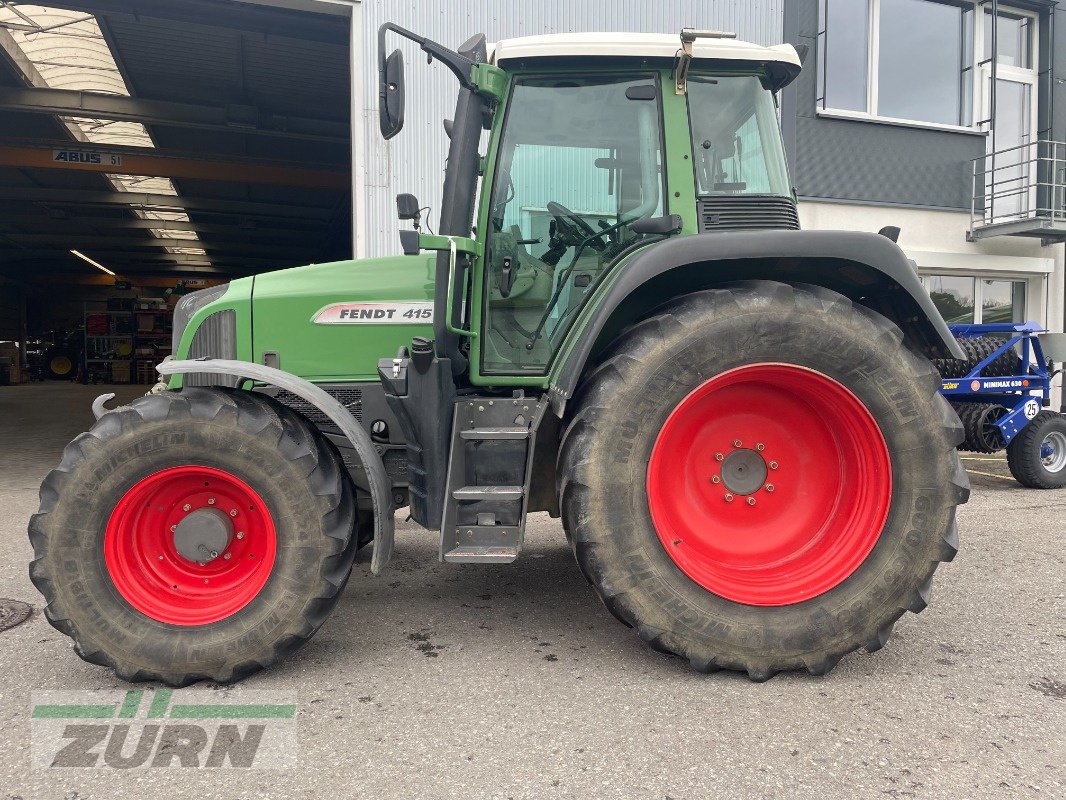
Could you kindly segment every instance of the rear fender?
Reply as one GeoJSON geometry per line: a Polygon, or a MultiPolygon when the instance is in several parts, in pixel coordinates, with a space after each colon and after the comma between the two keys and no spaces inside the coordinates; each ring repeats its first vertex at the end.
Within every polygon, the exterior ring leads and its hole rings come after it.
{"type": "Polygon", "coordinates": [[[762,230],[695,235],[667,240],[641,249],[621,270],[618,278],[602,292],[577,333],[578,337],[552,372],[552,399],[557,414],[574,391],[587,364],[625,328],[676,296],[738,281],[772,280],[793,284],[815,284],[835,291],[893,321],[903,332],[906,346],[926,357],[963,357],[961,350],[921,282],[912,261],[890,239],[870,232],[762,230]]]}
{"type": "Polygon", "coordinates": [[[371,495],[374,519],[374,533],[371,571],[376,575],[382,572],[391,558],[394,539],[394,512],[391,493],[391,483],[379,454],[369,435],[339,402],[322,389],[299,377],[281,370],[249,362],[219,359],[195,359],[197,360],[164,361],[156,367],[161,375],[200,373],[227,375],[266,383],[289,391],[317,407],[340,429],[351,443],[364,467],[371,495]]]}

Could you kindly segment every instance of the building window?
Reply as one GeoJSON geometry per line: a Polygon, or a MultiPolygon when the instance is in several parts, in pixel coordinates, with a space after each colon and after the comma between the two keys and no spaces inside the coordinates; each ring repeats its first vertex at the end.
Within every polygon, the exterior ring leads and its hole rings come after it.
{"type": "Polygon", "coordinates": [[[971,276],[939,275],[930,275],[922,278],[935,305],[947,322],[963,324],[974,323],[1017,323],[1026,321],[1026,281],[976,278],[971,276]]]}
{"type": "MultiPolygon", "coordinates": [[[[1005,13],[1001,11],[998,15],[997,54],[997,64],[1022,69],[1030,69],[1034,67],[1032,56],[1033,50],[1033,35],[1034,20],[1030,17],[1005,13]]],[[[992,50],[992,28],[991,9],[986,9],[984,20],[984,53],[990,58],[992,50]]]]}
{"type": "Polygon", "coordinates": [[[930,0],[821,0],[821,29],[819,39],[820,107],[876,117],[955,126],[972,125],[974,17],[973,6],[930,0]]]}

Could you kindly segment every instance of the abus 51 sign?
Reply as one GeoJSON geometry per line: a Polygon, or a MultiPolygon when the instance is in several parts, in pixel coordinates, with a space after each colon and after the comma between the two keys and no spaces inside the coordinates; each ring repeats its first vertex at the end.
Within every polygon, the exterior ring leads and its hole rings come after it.
{"type": "Polygon", "coordinates": [[[431,323],[433,319],[433,302],[371,302],[363,303],[353,302],[332,304],[318,311],[311,320],[316,324],[412,324],[431,323]]]}
{"type": "Polygon", "coordinates": [[[81,164],[115,166],[123,166],[123,157],[119,154],[95,151],[63,149],[64,150],[53,150],[52,155],[53,162],[71,164],[81,164]]]}
{"type": "Polygon", "coordinates": [[[31,714],[32,734],[32,760],[34,768],[88,768],[122,770],[161,768],[282,768],[295,766],[297,752],[295,695],[291,692],[269,692],[182,690],[34,692],[31,714]]]}

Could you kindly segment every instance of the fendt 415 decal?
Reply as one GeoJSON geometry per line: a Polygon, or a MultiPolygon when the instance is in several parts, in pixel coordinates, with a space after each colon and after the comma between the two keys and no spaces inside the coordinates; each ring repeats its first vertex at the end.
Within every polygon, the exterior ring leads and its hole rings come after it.
{"type": "Polygon", "coordinates": [[[327,306],[316,313],[312,321],[316,324],[396,324],[429,323],[433,322],[433,302],[398,302],[338,303],[327,306]]]}

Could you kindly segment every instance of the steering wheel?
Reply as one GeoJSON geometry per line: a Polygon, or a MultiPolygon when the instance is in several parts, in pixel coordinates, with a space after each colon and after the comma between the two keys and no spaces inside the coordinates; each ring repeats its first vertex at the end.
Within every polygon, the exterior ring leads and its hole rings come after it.
{"type": "Polygon", "coordinates": [[[601,234],[597,233],[586,221],[574,212],[557,202],[551,201],[546,204],[546,209],[556,222],[557,230],[555,238],[567,244],[575,247],[586,244],[596,251],[603,251],[606,246],[601,234]]]}

